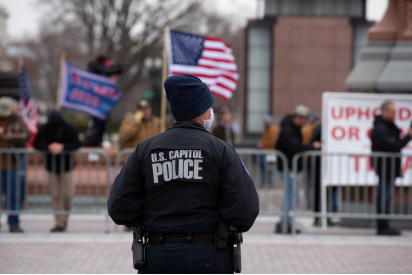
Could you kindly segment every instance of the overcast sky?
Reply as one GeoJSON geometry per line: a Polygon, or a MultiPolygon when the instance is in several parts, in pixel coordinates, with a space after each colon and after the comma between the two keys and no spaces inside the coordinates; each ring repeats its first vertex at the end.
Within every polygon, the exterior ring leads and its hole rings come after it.
{"type": "MultiPolygon", "coordinates": [[[[36,4],[38,0],[0,0],[0,4],[5,8],[9,14],[8,25],[8,30],[9,38],[20,38],[28,35],[31,36],[35,36],[39,30],[39,23],[41,19],[42,11],[36,4]]],[[[258,12],[257,11],[258,0],[203,0],[205,1],[212,2],[208,6],[213,8],[222,13],[235,13],[244,18],[245,24],[247,19],[251,19],[255,18],[258,12]]],[[[372,21],[377,21],[381,19],[386,8],[388,0],[367,0],[367,18],[372,21]]]]}

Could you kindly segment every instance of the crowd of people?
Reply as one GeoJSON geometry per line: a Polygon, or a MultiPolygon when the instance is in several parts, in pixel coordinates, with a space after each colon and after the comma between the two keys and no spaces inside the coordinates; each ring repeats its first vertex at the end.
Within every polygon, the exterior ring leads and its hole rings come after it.
{"type": "MultiPolygon", "coordinates": [[[[55,225],[50,231],[55,232],[61,232],[66,231],[71,202],[72,186],[69,175],[74,168],[73,151],[79,149],[82,144],[78,137],[78,133],[73,125],[64,120],[59,112],[53,111],[48,116],[48,122],[40,128],[34,140],[33,147],[45,153],[44,167],[48,173],[55,215],[55,225]]],[[[293,189],[292,159],[297,154],[305,151],[320,150],[322,146],[320,115],[299,104],[291,114],[287,114],[280,122],[280,127],[274,125],[272,117],[268,116],[263,119],[264,130],[256,148],[263,150],[277,150],[285,154],[288,164],[287,173],[283,162],[278,160],[275,165],[280,177],[286,187],[281,206],[283,211],[289,212],[292,208],[292,201],[299,205],[299,190],[293,189]]],[[[139,143],[148,138],[161,133],[161,126],[160,119],[154,116],[149,101],[143,100],[138,103],[136,113],[127,113],[119,128],[119,137],[120,149],[135,148],[139,143]]],[[[402,139],[394,122],[396,108],[393,102],[387,101],[381,106],[381,114],[376,117],[371,137],[373,152],[391,152],[398,153],[409,141],[412,135],[411,128],[402,139]]],[[[30,138],[30,133],[25,122],[19,114],[19,103],[13,99],[3,96],[0,100],[0,149],[6,149],[25,148],[30,138]]],[[[12,154],[2,154],[2,191],[8,201],[4,202],[8,210],[17,211],[22,209],[25,199],[26,180],[24,176],[18,178],[18,171],[24,171],[26,164],[25,155],[17,158],[12,154]]],[[[400,159],[397,159],[394,168],[390,162],[382,166],[383,159],[379,159],[374,168],[379,178],[377,202],[376,208],[378,213],[388,213],[392,195],[390,191],[396,177],[401,177],[400,159]],[[389,177],[392,167],[396,173],[395,177],[389,177]]],[[[321,204],[321,156],[307,159],[306,164],[314,169],[307,169],[307,182],[304,183],[306,200],[315,212],[320,212],[321,204]]],[[[214,127],[210,130],[212,134],[235,148],[237,143],[236,137],[239,132],[237,124],[232,121],[232,115],[228,106],[222,106],[217,113],[217,120],[214,127]]],[[[272,161],[263,155],[255,159],[259,162],[263,175],[264,184],[270,185],[272,177],[268,171],[268,167],[272,161]]],[[[389,227],[389,222],[386,218],[377,220],[378,235],[398,235],[400,231],[389,227]]],[[[10,232],[23,232],[19,224],[19,219],[17,213],[11,213],[8,218],[10,232]]],[[[283,233],[284,222],[290,234],[292,227],[291,220],[286,216],[281,218],[275,227],[275,233],[283,233]]],[[[331,210],[337,212],[338,187],[332,187],[329,194],[331,201],[331,210]]],[[[321,226],[320,218],[316,217],[314,221],[314,226],[321,226]]],[[[303,169],[303,162],[298,162],[298,172],[303,169]]],[[[332,221],[328,219],[328,225],[333,225],[332,221]]]]}
{"type": "MultiPolygon", "coordinates": [[[[48,122],[39,129],[34,139],[33,148],[45,152],[45,159],[43,162],[47,171],[50,184],[53,201],[53,208],[56,212],[55,221],[55,226],[50,230],[53,232],[64,232],[67,226],[68,211],[70,210],[72,187],[69,177],[69,173],[74,167],[72,152],[80,148],[80,142],[78,137],[78,133],[74,126],[64,120],[60,113],[53,111],[48,116],[48,122]]],[[[12,211],[19,211],[24,207],[26,196],[26,178],[25,174],[27,162],[26,155],[13,152],[13,149],[21,149],[27,147],[31,136],[27,123],[19,113],[19,105],[17,101],[12,98],[6,97],[0,97],[0,149],[11,149],[10,153],[3,152],[1,160],[2,165],[1,182],[1,188],[2,192],[5,196],[5,205],[7,210],[12,211]]],[[[8,217],[8,224],[11,233],[21,233],[24,231],[20,226],[19,217],[17,213],[11,213],[8,217]]]]}
{"type": "MultiPolygon", "coordinates": [[[[298,105],[292,114],[287,114],[280,123],[280,129],[276,126],[272,125],[270,117],[265,118],[263,122],[265,130],[257,147],[261,149],[275,149],[281,152],[286,156],[288,165],[286,175],[283,161],[277,161],[277,169],[286,189],[282,201],[282,211],[287,213],[293,208],[292,201],[298,206],[300,198],[298,188],[292,188],[294,174],[292,172],[292,160],[295,155],[305,151],[320,150],[322,146],[321,139],[321,125],[318,113],[311,113],[308,107],[298,105]]],[[[381,105],[380,114],[376,115],[371,135],[371,152],[400,153],[402,148],[406,146],[412,137],[412,127],[410,127],[403,137],[395,123],[396,106],[392,101],[388,100],[381,105]]],[[[389,214],[396,178],[402,177],[401,157],[374,157],[371,162],[376,174],[379,178],[376,202],[376,214],[389,214]]],[[[321,208],[321,155],[313,158],[308,158],[306,162],[307,182],[304,183],[308,205],[313,206],[314,212],[320,212],[321,208]],[[312,202],[310,192],[315,194],[312,202]]],[[[376,219],[377,235],[400,235],[402,231],[390,227],[389,219],[376,219]]],[[[331,203],[330,207],[332,212],[338,212],[338,197],[339,187],[333,186],[327,195],[331,197],[331,203]]],[[[285,221],[283,215],[275,227],[275,233],[283,233],[283,227],[286,222],[287,232],[291,234],[292,226],[288,214],[285,221]]],[[[260,161],[264,176],[265,185],[269,183],[267,169],[268,162],[263,156],[260,161]]],[[[315,217],[314,226],[321,226],[320,217],[315,217]]],[[[297,168],[299,173],[303,168],[303,162],[301,158],[297,168]]],[[[335,225],[328,217],[327,226],[335,225]]],[[[300,233],[300,229],[296,229],[296,233],[300,233]]]]}

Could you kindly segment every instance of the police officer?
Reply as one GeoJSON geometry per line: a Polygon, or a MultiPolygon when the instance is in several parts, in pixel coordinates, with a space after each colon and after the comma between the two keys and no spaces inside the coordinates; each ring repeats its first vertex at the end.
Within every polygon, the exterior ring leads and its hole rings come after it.
{"type": "Polygon", "coordinates": [[[239,232],[246,232],[251,228],[259,212],[259,200],[254,184],[240,158],[231,146],[210,134],[206,129],[210,128],[214,119],[212,107],[214,100],[209,88],[197,77],[190,75],[176,75],[168,78],[164,85],[171,112],[177,122],[164,132],[145,140],[139,144],[133,154],[129,157],[120,173],[115,180],[108,201],[108,213],[116,224],[132,227],[139,219],[149,234],[149,245],[145,267],[138,273],[234,273],[227,249],[219,253],[214,246],[214,232],[218,221],[224,221],[236,227],[239,232]]]}

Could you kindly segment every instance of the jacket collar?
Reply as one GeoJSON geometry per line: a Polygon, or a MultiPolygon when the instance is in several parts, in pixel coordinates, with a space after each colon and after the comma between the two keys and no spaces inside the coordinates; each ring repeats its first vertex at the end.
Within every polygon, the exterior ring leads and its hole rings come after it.
{"type": "Polygon", "coordinates": [[[197,122],[175,122],[172,126],[167,129],[166,128],[166,132],[168,130],[180,128],[186,128],[200,130],[208,133],[211,134],[210,132],[205,129],[202,125],[197,122]]]}
{"type": "Polygon", "coordinates": [[[389,122],[382,120],[384,119],[380,116],[382,115],[376,115],[375,117],[374,124],[373,122],[374,126],[376,126],[382,124],[383,124],[389,127],[390,128],[394,128],[398,129],[398,128],[394,122],[390,121],[389,122]]]}

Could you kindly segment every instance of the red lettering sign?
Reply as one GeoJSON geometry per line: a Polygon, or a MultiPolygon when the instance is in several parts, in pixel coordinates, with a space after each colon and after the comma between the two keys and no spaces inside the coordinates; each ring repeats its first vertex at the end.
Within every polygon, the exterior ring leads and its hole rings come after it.
{"type": "Polygon", "coordinates": [[[339,115],[336,115],[335,112],[335,107],[332,107],[331,114],[334,119],[338,119],[342,118],[343,112],[343,108],[341,107],[339,107],[339,115]]]}
{"type": "Polygon", "coordinates": [[[409,109],[402,107],[400,108],[399,109],[399,120],[401,121],[410,120],[411,116],[411,111],[409,109]]]}
{"type": "Polygon", "coordinates": [[[340,126],[337,126],[332,129],[332,137],[337,140],[342,140],[345,136],[345,130],[344,128],[340,126]]]}

